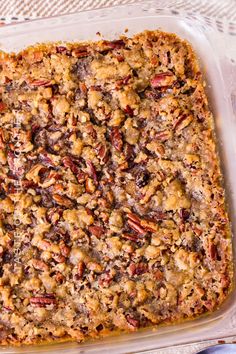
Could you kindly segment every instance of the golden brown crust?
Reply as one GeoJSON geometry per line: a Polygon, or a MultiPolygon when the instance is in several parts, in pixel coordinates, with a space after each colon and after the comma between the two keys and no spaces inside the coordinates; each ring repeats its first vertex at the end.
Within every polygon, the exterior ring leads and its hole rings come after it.
{"type": "Polygon", "coordinates": [[[131,38],[93,43],[65,44],[47,44],[29,48],[17,54],[1,53],[0,58],[0,260],[0,343],[16,345],[55,341],[74,340],[81,341],[87,338],[103,336],[120,331],[132,331],[149,326],[190,319],[218,308],[229,293],[232,277],[232,255],[229,223],[224,203],[224,195],[213,133],[213,121],[208,105],[198,64],[190,45],[173,35],[158,31],[146,31],[131,38]]]}

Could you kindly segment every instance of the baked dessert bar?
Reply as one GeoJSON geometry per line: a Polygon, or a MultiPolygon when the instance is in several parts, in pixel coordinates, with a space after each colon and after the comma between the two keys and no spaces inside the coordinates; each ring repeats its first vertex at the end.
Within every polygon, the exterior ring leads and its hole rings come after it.
{"type": "Polygon", "coordinates": [[[0,53],[0,323],[0,343],[16,345],[69,340],[81,341],[123,331],[132,331],[153,325],[174,323],[217,310],[230,291],[232,278],[232,257],[229,221],[227,216],[214,134],[213,120],[204,90],[204,84],[196,57],[190,45],[173,34],[156,31],[146,31],[131,38],[123,37],[117,40],[82,43],[56,43],[33,46],[16,54],[0,53]]]}

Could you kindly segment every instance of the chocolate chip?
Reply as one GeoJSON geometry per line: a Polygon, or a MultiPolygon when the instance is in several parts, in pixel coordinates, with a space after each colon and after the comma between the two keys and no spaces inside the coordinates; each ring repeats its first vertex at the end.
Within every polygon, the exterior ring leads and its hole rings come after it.
{"type": "Polygon", "coordinates": [[[149,182],[150,174],[147,170],[141,170],[136,177],[136,185],[140,188],[144,187],[149,182]]]}

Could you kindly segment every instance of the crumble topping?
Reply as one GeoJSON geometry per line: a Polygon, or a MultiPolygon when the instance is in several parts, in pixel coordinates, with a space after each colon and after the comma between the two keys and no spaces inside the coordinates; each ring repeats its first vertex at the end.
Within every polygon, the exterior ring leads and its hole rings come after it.
{"type": "Polygon", "coordinates": [[[232,257],[229,222],[227,216],[213,129],[213,120],[208,105],[201,73],[195,56],[189,44],[174,35],[158,31],[146,31],[131,38],[124,37],[118,40],[83,43],[44,44],[28,48],[17,54],[0,53],[0,326],[0,343],[14,345],[67,340],[81,341],[87,338],[103,336],[116,331],[134,331],[140,328],[194,318],[218,308],[229,293],[232,279],[232,257]]]}

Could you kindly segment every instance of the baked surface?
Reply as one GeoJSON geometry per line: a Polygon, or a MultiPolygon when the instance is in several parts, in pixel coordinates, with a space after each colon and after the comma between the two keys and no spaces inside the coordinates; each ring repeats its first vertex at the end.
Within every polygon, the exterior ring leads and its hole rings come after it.
{"type": "Polygon", "coordinates": [[[29,344],[43,341],[78,340],[105,335],[118,331],[133,331],[144,327],[190,319],[218,308],[229,293],[232,277],[232,258],[230,233],[213,130],[213,120],[208,105],[201,73],[195,56],[189,44],[174,35],[158,31],[146,31],[131,38],[90,43],[64,44],[47,44],[29,48],[17,54],[1,53],[0,64],[0,263],[0,344],[29,344]]]}

